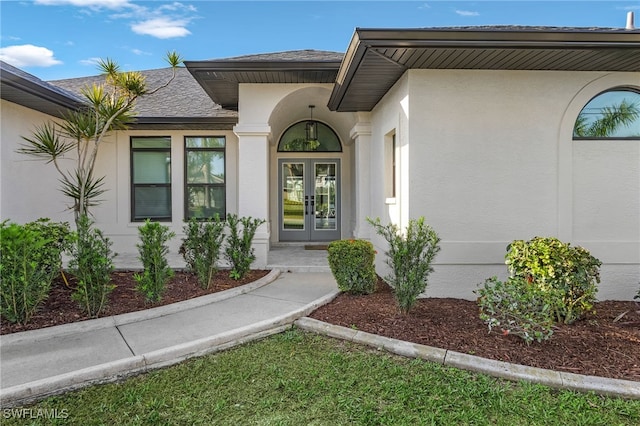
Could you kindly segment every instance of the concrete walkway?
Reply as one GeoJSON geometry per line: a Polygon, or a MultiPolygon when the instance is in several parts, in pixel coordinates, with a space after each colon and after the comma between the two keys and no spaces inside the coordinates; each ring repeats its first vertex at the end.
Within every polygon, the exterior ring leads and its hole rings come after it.
{"type": "Polygon", "coordinates": [[[282,331],[290,326],[297,319],[307,315],[319,306],[333,299],[339,293],[331,272],[282,273],[276,269],[262,279],[246,286],[163,307],[138,312],[33,331],[11,334],[0,337],[0,405],[4,408],[95,383],[113,380],[129,375],[177,363],[188,358],[216,351],[282,331]]]}

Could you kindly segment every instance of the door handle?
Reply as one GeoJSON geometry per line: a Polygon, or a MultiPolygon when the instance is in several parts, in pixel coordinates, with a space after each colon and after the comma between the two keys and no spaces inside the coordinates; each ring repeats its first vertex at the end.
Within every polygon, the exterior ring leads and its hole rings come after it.
{"type": "Polygon", "coordinates": [[[305,215],[308,215],[308,207],[309,199],[308,201],[309,197],[307,196],[305,196],[305,215]]]}

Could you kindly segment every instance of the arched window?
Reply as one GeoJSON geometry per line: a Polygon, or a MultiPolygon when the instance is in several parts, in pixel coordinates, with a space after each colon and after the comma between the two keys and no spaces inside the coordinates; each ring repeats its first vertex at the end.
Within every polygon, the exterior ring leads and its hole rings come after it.
{"type": "Polygon", "coordinates": [[[280,140],[278,146],[278,152],[342,152],[342,147],[339,139],[336,133],[328,126],[320,122],[314,122],[317,126],[317,136],[314,140],[307,137],[307,121],[302,121],[291,126],[285,131],[280,140]]]}
{"type": "Polygon", "coordinates": [[[578,116],[574,126],[573,139],[581,139],[606,138],[610,139],[633,138],[640,138],[640,91],[628,88],[618,88],[598,94],[587,103],[578,116]]]}

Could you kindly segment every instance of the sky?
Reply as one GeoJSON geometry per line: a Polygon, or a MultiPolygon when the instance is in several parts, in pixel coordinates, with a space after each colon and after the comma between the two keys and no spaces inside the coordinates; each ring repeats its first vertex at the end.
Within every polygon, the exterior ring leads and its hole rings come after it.
{"type": "Polygon", "coordinates": [[[636,13],[635,26],[640,28],[640,0],[506,1],[371,1],[309,1],[305,0],[275,1],[213,0],[209,1],[111,0],[0,0],[0,59],[44,80],[71,78],[98,74],[96,63],[99,59],[111,58],[125,70],[143,70],[165,67],[164,57],[168,51],[176,51],[186,60],[218,59],[253,54],[308,49],[342,52],[346,50],[356,28],[411,28],[490,25],[517,25],[624,28],[629,10],[636,13]]]}

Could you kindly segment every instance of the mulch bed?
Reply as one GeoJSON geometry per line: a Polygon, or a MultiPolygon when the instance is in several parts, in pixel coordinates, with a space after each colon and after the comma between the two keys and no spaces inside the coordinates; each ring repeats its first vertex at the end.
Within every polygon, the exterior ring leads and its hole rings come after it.
{"type": "Polygon", "coordinates": [[[632,301],[605,301],[596,303],[596,314],[572,325],[559,325],[549,341],[527,345],[521,338],[496,331],[489,333],[486,324],[479,319],[478,305],[473,301],[447,298],[421,298],[407,316],[399,313],[391,289],[383,282],[379,282],[378,289],[374,294],[363,296],[340,294],[333,302],[314,311],[310,317],[326,322],[392,338],[442,348],[486,358],[559,371],[621,379],[640,381],[640,305],[632,301]],[[627,312],[620,320],[613,322],[622,312],[627,312]]]}
{"type": "MultiPolygon", "coordinates": [[[[213,279],[214,285],[208,289],[201,288],[194,273],[182,271],[176,271],[174,276],[168,283],[160,301],[156,303],[148,303],[144,297],[136,288],[136,283],[133,277],[134,271],[117,271],[112,274],[112,283],[117,286],[109,296],[109,303],[106,310],[99,316],[103,317],[138,311],[186,300],[205,295],[214,293],[250,283],[267,275],[270,270],[251,270],[240,280],[229,279],[229,271],[219,270],[213,279]]],[[[13,324],[3,320],[0,329],[0,334],[6,334],[36,329],[75,322],[90,319],[80,308],[77,302],[71,300],[72,288],[76,285],[73,277],[67,276],[69,288],[61,277],[54,281],[49,297],[42,306],[26,325],[13,324]]]]}

